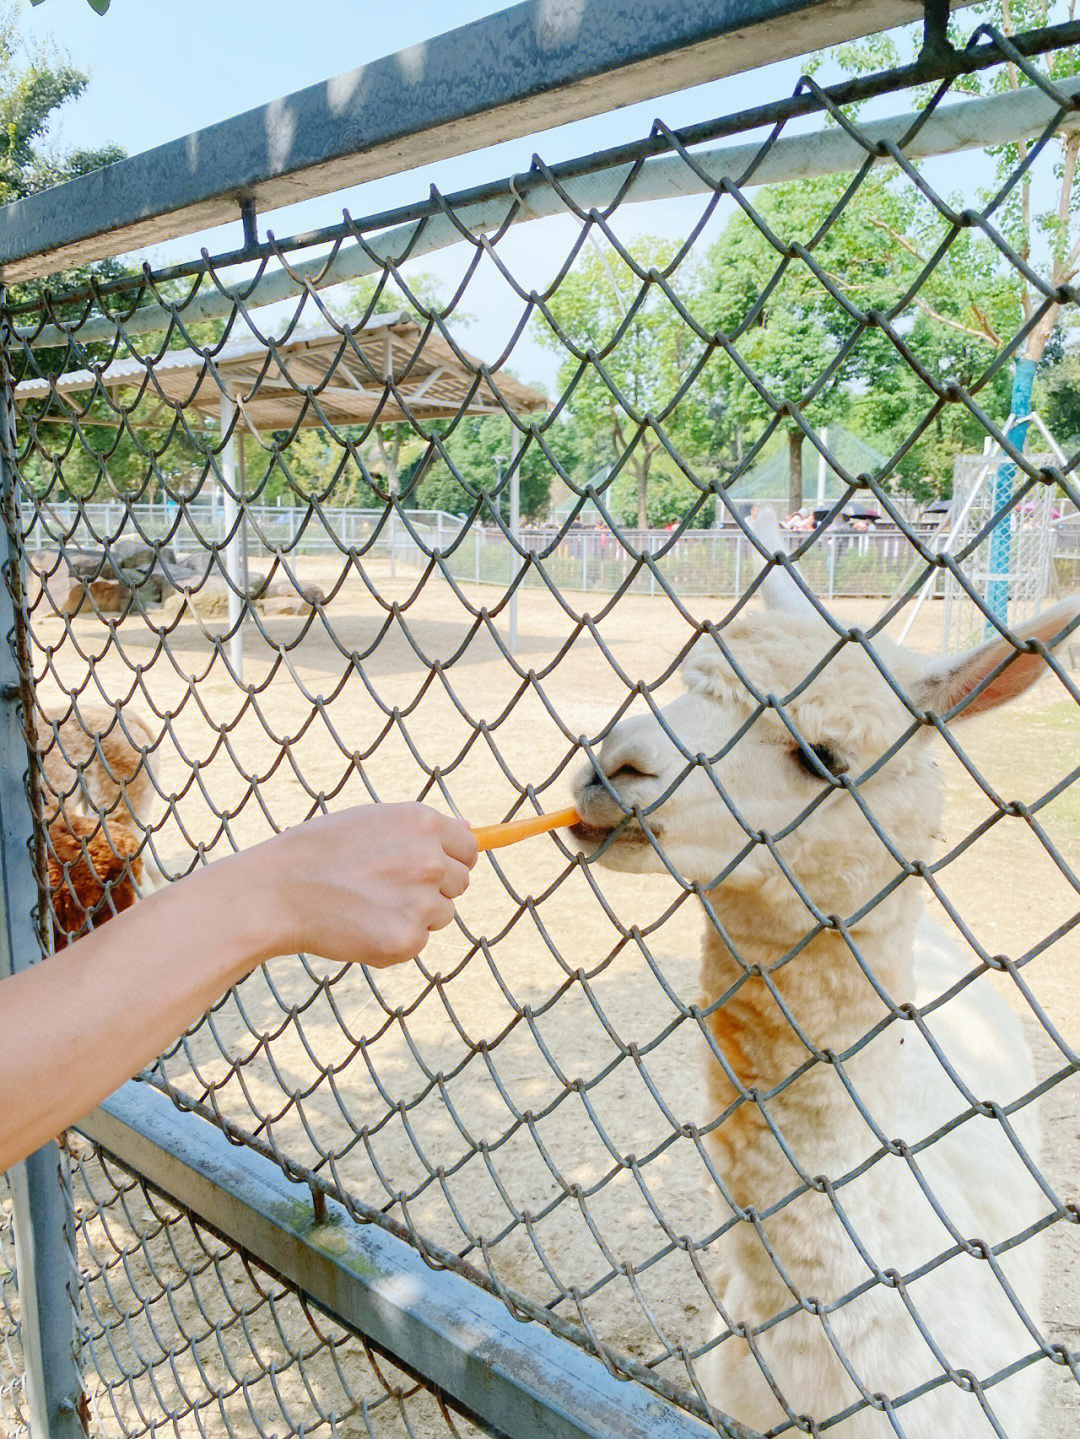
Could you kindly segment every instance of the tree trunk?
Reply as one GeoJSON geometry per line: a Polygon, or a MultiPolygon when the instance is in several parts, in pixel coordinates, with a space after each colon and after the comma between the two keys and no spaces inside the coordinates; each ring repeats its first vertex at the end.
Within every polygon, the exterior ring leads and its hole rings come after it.
{"type": "Polygon", "coordinates": [[[648,529],[647,498],[647,468],[642,466],[638,473],[637,518],[637,529],[642,530],[648,529]]]}
{"type": "Polygon", "coordinates": [[[803,504],[803,474],[802,449],[804,438],[803,431],[797,427],[788,431],[789,469],[789,490],[788,501],[789,513],[801,509],[803,504]]]}
{"type": "Polygon", "coordinates": [[[399,482],[398,459],[401,443],[400,433],[397,435],[392,450],[388,450],[383,433],[377,429],[376,434],[378,452],[384,466],[388,493],[395,498],[399,495],[399,482]]]}

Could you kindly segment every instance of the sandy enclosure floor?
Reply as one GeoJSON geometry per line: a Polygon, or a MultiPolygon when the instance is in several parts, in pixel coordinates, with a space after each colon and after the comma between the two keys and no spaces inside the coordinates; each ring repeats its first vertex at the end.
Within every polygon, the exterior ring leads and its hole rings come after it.
{"type": "MultiPolygon", "coordinates": [[[[619,875],[576,867],[556,840],[544,838],[481,860],[455,929],[436,935],[419,964],[376,976],[279,958],[228,996],[163,1065],[171,1081],[305,1163],[334,1173],[354,1193],[571,1320],[584,1313],[597,1336],[684,1384],[687,1372],[670,1347],[696,1348],[708,1337],[712,1306],[677,1236],[705,1237],[715,1224],[708,1177],[687,1127],[705,1119],[700,1033],[685,1007],[696,1002],[700,919],[666,878],[619,875]]],[[[568,803],[574,736],[601,731],[634,683],[666,677],[692,630],[667,600],[629,596],[596,622],[604,647],[541,591],[522,593],[517,675],[489,632],[437,581],[413,597],[413,580],[367,570],[389,613],[354,573],[342,582],[333,561],[299,560],[299,577],[332,592],[329,621],[277,618],[245,628],[247,696],[233,682],[196,621],[183,619],[163,653],[159,637],[137,619],[110,629],[95,619],[36,618],[33,662],[44,702],[76,690],[84,703],[124,698],[163,735],[156,762],[160,785],[176,799],[153,844],[164,870],[182,873],[200,846],[210,859],[303,818],[318,806],[427,797],[480,823],[503,818],[529,783],[546,809],[568,803]]],[[[1023,818],[1003,818],[941,876],[952,905],[991,952],[1023,955],[1077,911],[1077,894],[1023,818]]],[[[974,718],[957,733],[970,757],[1004,799],[1031,801],[1070,771],[1080,755],[1080,711],[1052,679],[1000,716],[974,718]]],[[[1076,937],[1070,934],[1037,955],[1023,973],[1048,1022],[1041,1026],[1019,995],[1043,1075],[1063,1068],[1062,1046],[1080,1045],[1076,937]]],[[[1080,1198],[1080,1088],[1074,1076],[1046,1094],[1044,1172],[1062,1199],[1080,1198]]],[[[1080,1228],[1058,1223],[1049,1234],[1051,1285],[1045,1319],[1048,1339],[1075,1349],[1080,1335],[1080,1228]]],[[[953,844],[994,810],[965,768],[939,743],[947,793],[946,841],[953,844]]],[[[1039,815],[1072,870],[1080,866],[1080,783],[1039,815]]],[[[1078,1387],[1055,1368],[1043,1435],[1065,1439],[1080,1427],[1078,1387]]],[[[913,643],[935,649],[940,607],[926,607],[913,643]]],[[[855,624],[872,620],[881,602],[842,601],[836,609],[855,624]]],[[[718,619],[724,602],[693,600],[693,612],[718,619]]],[[[493,604],[497,591],[465,588],[474,605],[493,604]]],[[[660,686],[660,702],[681,690],[676,676],[660,686]]]]}

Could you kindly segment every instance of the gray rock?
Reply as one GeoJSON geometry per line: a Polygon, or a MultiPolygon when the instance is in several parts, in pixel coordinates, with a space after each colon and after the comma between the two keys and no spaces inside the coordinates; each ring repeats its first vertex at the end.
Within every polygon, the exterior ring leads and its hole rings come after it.
{"type": "Polygon", "coordinates": [[[88,549],[64,548],[61,552],[62,559],[73,576],[86,580],[101,578],[115,578],[115,571],[106,557],[103,549],[88,549]]]}
{"type": "Polygon", "coordinates": [[[118,569],[136,568],[144,572],[151,572],[159,563],[158,548],[135,536],[118,540],[109,546],[109,558],[118,569]]]}
{"type": "Polygon", "coordinates": [[[166,581],[160,572],[123,567],[120,572],[120,578],[135,594],[140,604],[144,607],[161,603],[164,596],[166,581]]]}
{"type": "Polygon", "coordinates": [[[205,562],[197,565],[195,563],[185,564],[171,561],[161,567],[164,581],[174,590],[186,593],[198,589],[204,584],[216,581],[222,583],[216,571],[205,562]]]}
{"type": "Polygon", "coordinates": [[[298,584],[287,578],[280,578],[274,580],[267,585],[262,595],[262,599],[291,599],[299,597],[310,607],[326,602],[326,595],[319,586],[312,584],[298,584]]]}

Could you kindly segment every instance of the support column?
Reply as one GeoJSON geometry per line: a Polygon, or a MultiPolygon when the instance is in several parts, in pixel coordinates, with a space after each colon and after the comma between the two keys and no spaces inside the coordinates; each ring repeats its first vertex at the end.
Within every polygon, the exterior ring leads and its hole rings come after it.
{"type": "MultiPolygon", "coordinates": [[[[52,1141],[10,1170],[16,1262],[31,1439],[86,1439],[79,1416],[82,1388],[75,1356],[75,1313],[72,1290],[75,1272],[67,1228],[68,1208],[62,1183],[62,1155],[52,1141]]],[[[39,894],[33,864],[33,822],[25,781],[29,763],[21,711],[31,695],[18,662],[24,573],[17,537],[14,416],[10,377],[4,362],[0,403],[0,492],[4,525],[2,538],[3,578],[0,588],[0,928],[0,979],[27,969],[40,955],[35,923],[39,894]]]]}
{"type": "Polygon", "coordinates": [[[242,619],[246,594],[244,583],[240,528],[242,520],[236,472],[235,423],[238,409],[231,397],[223,392],[221,399],[221,433],[223,444],[220,456],[226,540],[225,569],[228,582],[229,660],[238,682],[243,680],[243,646],[242,619]]]}
{"type": "MultiPolygon", "coordinates": [[[[520,542],[520,468],[518,461],[521,445],[521,437],[516,425],[512,424],[510,446],[510,482],[509,529],[514,542],[520,542]]],[[[511,654],[516,654],[518,646],[518,590],[514,589],[509,601],[509,622],[508,647],[511,654]]],[[[511,548],[511,583],[517,555],[511,548]]]]}
{"type": "Polygon", "coordinates": [[[826,426],[821,433],[822,449],[818,456],[817,487],[817,508],[823,508],[826,502],[825,498],[827,485],[827,468],[824,450],[828,448],[829,431],[826,426]]]}

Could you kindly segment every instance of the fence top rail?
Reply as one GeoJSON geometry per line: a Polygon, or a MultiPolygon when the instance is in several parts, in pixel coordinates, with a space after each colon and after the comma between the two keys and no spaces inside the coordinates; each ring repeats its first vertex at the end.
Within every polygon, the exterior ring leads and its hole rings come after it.
{"type": "Polygon", "coordinates": [[[515,6],[110,166],[4,206],[0,213],[0,272],[9,284],[244,217],[246,242],[256,241],[253,215],[362,182],[840,42],[919,18],[919,7],[910,0],[796,0],[684,0],[676,7],[663,0],[527,0],[515,6]]]}
{"type": "Polygon", "coordinates": [[[164,1195],[207,1220],[217,1231],[309,1295],[321,1309],[385,1347],[427,1382],[436,1384],[497,1431],[532,1439],[635,1439],[761,1439],[758,1434],[720,1413],[709,1426],[647,1389],[616,1377],[600,1360],[508,1312],[502,1301],[458,1274],[428,1263],[409,1243],[374,1223],[361,1224],[332,1198],[323,1198],[319,1217],[307,1201],[317,1192],[287,1178],[271,1159],[239,1146],[195,1114],[182,1114],[150,1087],[133,1081],[111,1096],[80,1125],[80,1130],[164,1195]]]}

